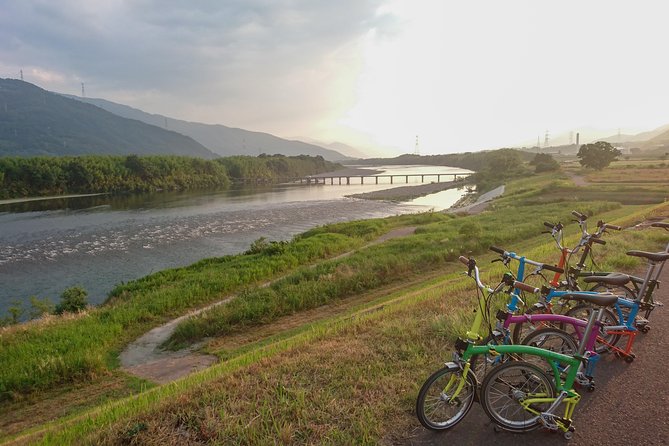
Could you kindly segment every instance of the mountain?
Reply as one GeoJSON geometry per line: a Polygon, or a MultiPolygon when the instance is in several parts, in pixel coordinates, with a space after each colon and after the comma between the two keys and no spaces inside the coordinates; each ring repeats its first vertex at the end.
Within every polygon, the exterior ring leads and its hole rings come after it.
{"type": "MultiPolygon", "coordinates": [[[[306,142],[312,144],[327,148],[338,152],[343,154],[348,157],[355,159],[362,159],[370,157],[372,155],[370,153],[359,149],[344,143],[336,141],[335,142],[327,143],[311,138],[305,137],[297,137],[293,139],[301,140],[306,142]]],[[[381,153],[374,153],[375,156],[381,153]]]]}
{"type": "Polygon", "coordinates": [[[123,118],[94,106],[49,92],[29,83],[14,79],[0,79],[0,156],[78,155],[91,154],[123,155],[127,154],[148,155],[184,155],[215,159],[216,155],[199,143],[184,135],[134,120],[123,118]]]}
{"type": "Polygon", "coordinates": [[[640,148],[644,150],[653,150],[664,151],[664,153],[669,152],[669,126],[667,126],[667,130],[664,132],[657,135],[641,144],[640,143],[640,148]]]}
{"type": "MultiPolygon", "coordinates": [[[[600,141],[605,141],[615,145],[620,145],[628,147],[641,146],[644,141],[647,141],[669,130],[669,124],[668,124],[652,130],[636,134],[612,134],[612,130],[603,130],[592,128],[584,127],[576,129],[572,132],[567,132],[550,137],[549,144],[552,147],[574,144],[576,143],[576,133],[580,134],[579,144],[585,144],[600,141]]],[[[519,146],[527,147],[536,146],[536,141],[527,141],[519,146]]],[[[543,138],[540,140],[542,147],[544,143],[543,138]]]]}
{"type": "Polygon", "coordinates": [[[157,114],[151,114],[128,106],[97,98],[84,98],[70,95],[66,97],[94,105],[122,117],[136,120],[183,134],[193,139],[208,148],[215,153],[222,156],[241,155],[247,155],[256,156],[262,153],[269,154],[282,154],[287,156],[308,155],[315,156],[319,155],[329,161],[340,161],[349,158],[337,151],[295,140],[286,140],[267,133],[257,132],[217,125],[190,122],[171,118],[157,114]]]}

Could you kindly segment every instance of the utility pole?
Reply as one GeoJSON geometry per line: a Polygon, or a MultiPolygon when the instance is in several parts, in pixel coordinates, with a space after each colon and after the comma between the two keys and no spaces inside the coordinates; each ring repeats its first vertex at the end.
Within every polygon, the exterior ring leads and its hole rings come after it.
{"type": "Polygon", "coordinates": [[[419,156],[420,156],[419,143],[418,139],[418,135],[416,135],[415,144],[415,146],[414,155],[419,156]]]}
{"type": "Polygon", "coordinates": [[[81,82],[81,94],[82,98],[85,98],[86,97],[85,93],[84,84],[85,83],[81,82]]]}

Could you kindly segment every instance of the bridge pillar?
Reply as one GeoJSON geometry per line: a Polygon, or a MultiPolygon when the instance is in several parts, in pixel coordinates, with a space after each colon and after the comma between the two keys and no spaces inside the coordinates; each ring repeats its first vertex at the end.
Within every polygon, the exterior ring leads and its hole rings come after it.
{"type": "Polygon", "coordinates": [[[424,183],[424,175],[421,175],[421,183],[424,183]]]}
{"type": "Polygon", "coordinates": [[[378,176],[376,176],[375,179],[375,184],[378,184],[378,176]]]}
{"type": "Polygon", "coordinates": [[[393,184],[393,177],[394,176],[390,175],[390,184],[393,184]]]}
{"type": "Polygon", "coordinates": [[[361,183],[359,184],[364,184],[364,176],[362,176],[360,177],[361,183]]]}
{"type": "Polygon", "coordinates": [[[346,184],[349,185],[350,185],[350,177],[346,177],[346,184]]]}
{"type": "Polygon", "coordinates": [[[406,174],[405,181],[408,185],[408,180],[409,176],[407,175],[406,174]]]}

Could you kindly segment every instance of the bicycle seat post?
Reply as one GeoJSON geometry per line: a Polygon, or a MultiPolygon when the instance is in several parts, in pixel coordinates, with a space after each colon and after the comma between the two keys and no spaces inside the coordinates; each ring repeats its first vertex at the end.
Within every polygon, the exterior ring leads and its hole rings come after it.
{"type": "Polygon", "coordinates": [[[605,307],[601,307],[595,311],[591,311],[586,328],[584,330],[584,335],[579,346],[578,355],[583,355],[591,335],[593,325],[597,322],[600,321],[603,316],[605,307]]]}

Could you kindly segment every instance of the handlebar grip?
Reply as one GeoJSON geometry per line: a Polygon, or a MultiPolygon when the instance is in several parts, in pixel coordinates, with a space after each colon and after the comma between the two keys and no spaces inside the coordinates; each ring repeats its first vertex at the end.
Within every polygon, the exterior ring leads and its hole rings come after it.
{"type": "Polygon", "coordinates": [[[665,222],[656,222],[649,225],[652,227],[657,227],[667,229],[669,229],[669,223],[665,222]]]}
{"type": "Polygon", "coordinates": [[[571,214],[580,220],[583,221],[587,219],[587,216],[578,212],[574,210],[572,210],[571,214]]]}
{"type": "Polygon", "coordinates": [[[531,286],[522,282],[514,281],[513,287],[530,293],[539,293],[540,289],[531,286]]]}
{"type": "Polygon", "coordinates": [[[490,250],[502,255],[504,255],[505,251],[504,249],[494,246],[490,246],[489,249],[490,250]]]}
{"type": "Polygon", "coordinates": [[[614,225],[606,223],[607,224],[604,224],[605,229],[611,229],[619,231],[622,230],[622,227],[617,225],[614,225]]]}
{"type": "Polygon", "coordinates": [[[593,238],[592,241],[594,243],[600,244],[605,246],[606,242],[605,240],[593,238]]]}
{"type": "Polygon", "coordinates": [[[558,273],[564,273],[564,269],[561,268],[556,266],[545,264],[542,266],[542,270],[543,269],[551,271],[558,273]]]}
{"type": "Polygon", "coordinates": [[[460,255],[458,260],[462,263],[467,266],[469,265],[469,260],[468,258],[460,255]]]}
{"type": "Polygon", "coordinates": [[[552,229],[556,226],[553,223],[547,222],[546,221],[542,224],[545,226],[549,228],[550,229],[552,229]]]}

